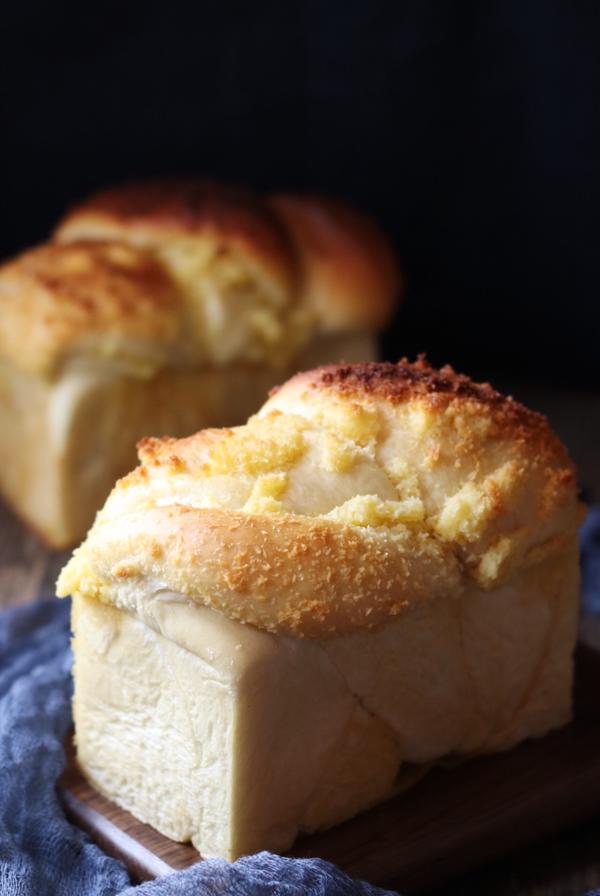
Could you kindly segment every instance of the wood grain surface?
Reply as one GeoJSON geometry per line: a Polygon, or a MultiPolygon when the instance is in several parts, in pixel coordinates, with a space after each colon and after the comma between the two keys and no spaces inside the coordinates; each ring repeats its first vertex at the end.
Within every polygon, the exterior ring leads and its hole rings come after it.
{"type": "MultiPolygon", "coordinates": [[[[333,829],[301,839],[290,854],[297,856],[318,856],[332,861],[353,876],[378,884],[401,888],[405,894],[420,893],[512,850],[588,818],[600,810],[600,701],[597,696],[600,679],[600,654],[584,648],[578,654],[575,721],[565,729],[500,755],[473,760],[452,769],[434,771],[411,790],[333,829]]],[[[149,879],[189,865],[200,858],[191,846],[175,844],[95,792],[80,775],[71,750],[69,765],[58,789],[69,815],[110,853],[123,860],[139,879],[149,879]]]]}

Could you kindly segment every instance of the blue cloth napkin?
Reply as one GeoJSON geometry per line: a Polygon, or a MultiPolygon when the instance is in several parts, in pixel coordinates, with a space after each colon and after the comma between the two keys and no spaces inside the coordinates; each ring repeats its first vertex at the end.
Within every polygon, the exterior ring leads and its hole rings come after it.
{"type": "Polygon", "coordinates": [[[63,740],[71,724],[70,692],[69,601],[48,600],[0,612],[0,896],[146,896],[342,896],[381,896],[392,893],[351,879],[331,864],[319,859],[289,859],[265,852],[230,863],[217,859],[200,862],[184,871],[134,887],[124,866],[93,845],[85,834],[66,820],[55,793],[55,784],[64,766],[63,740]]]}

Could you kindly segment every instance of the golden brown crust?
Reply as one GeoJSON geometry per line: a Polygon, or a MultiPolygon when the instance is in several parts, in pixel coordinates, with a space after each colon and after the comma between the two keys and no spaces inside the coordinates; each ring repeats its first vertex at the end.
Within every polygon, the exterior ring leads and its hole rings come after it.
{"type": "Polygon", "coordinates": [[[156,587],[178,591],[237,620],[272,631],[317,638],[356,631],[376,625],[426,599],[457,597],[465,587],[495,588],[550,556],[565,556],[576,541],[579,516],[573,466],[545,419],[484,385],[478,385],[446,368],[436,372],[421,358],[416,364],[335,366],[297,375],[279,390],[243,428],[204,431],[183,440],[145,440],[140,446],[141,467],[118,483],[86,541],[65,570],[58,585],[62,594],[73,590],[133,609],[156,587]]]}
{"type": "Polygon", "coordinates": [[[231,618],[269,631],[311,637],[326,637],[374,627],[406,610],[410,604],[437,596],[457,587],[459,575],[456,560],[444,547],[423,536],[410,537],[396,545],[386,539],[371,537],[333,521],[294,516],[251,515],[232,511],[174,506],[149,508],[142,517],[129,519],[126,529],[108,524],[97,531],[98,537],[80,557],[93,574],[80,575],[77,554],[58,584],[62,593],[76,591],[111,603],[116,587],[135,593],[149,579],[167,583],[168,587],[231,618]]]}
{"type": "MultiPolygon", "coordinates": [[[[265,200],[246,189],[189,177],[124,184],[102,191],[71,209],[56,229],[55,238],[62,243],[77,239],[120,239],[160,252],[166,264],[174,262],[166,244],[178,245],[188,256],[193,247],[205,254],[209,244],[214,252],[234,249],[277,289],[292,293],[315,318],[320,329],[328,332],[376,330],[389,322],[401,290],[401,277],[393,249],[375,221],[337,200],[315,196],[276,195],[265,200]]],[[[174,261],[176,275],[181,259],[174,261]]]]}
{"type": "Polygon", "coordinates": [[[261,414],[283,409],[330,422],[337,427],[348,426],[352,431],[363,425],[357,408],[384,416],[392,430],[389,444],[400,445],[411,470],[404,476],[419,475],[422,489],[441,494],[428,501],[439,515],[437,531],[446,530],[453,495],[457,504],[466,503],[488,523],[476,528],[476,538],[488,548],[493,534],[498,538],[506,530],[516,542],[519,518],[528,523],[521,528],[540,532],[561,506],[574,506],[576,491],[576,471],[566,449],[549,424],[547,418],[492,388],[488,383],[477,383],[448,366],[435,370],[422,355],[414,362],[330,365],[293,376],[284,386],[274,389],[261,414]],[[340,402],[345,411],[341,417],[337,412],[340,402]],[[490,530],[486,538],[481,537],[485,528],[490,530]]]}
{"type": "Polygon", "coordinates": [[[438,369],[431,366],[425,355],[421,354],[414,363],[403,357],[399,362],[368,362],[361,364],[332,364],[296,374],[284,386],[274,387],[269,394],[273,397],[284,390],[295,391],[298,387],[337,395],[346,400],[356,399],[380,401],[395,405],[416,401],[438,411],[456,401],[477,409],[477,413],[490,418],[500,429],[508,432],[516,439],[543,441],[547,450],[555,454],[574,477],[574,469],[565,448],[552,430],[545,416],[528,408],[510,396],[506,396],[496,390],[488,383],[477,383],[467,376],[456,372],[449,364],[438,369]]]}
{"type": "Polygon", "coordinates": [[[125,183],[105,189],[72,207],[56,230],[59,235],[69,227],[73,227],[77,218],[94,215],[126,225],[147,224],[173,232],[196,233],[212,228],[225,235],[246,234],[250,240],[263,240],[268,244],[282,238],[279,227],[273,216],[263,205],[258,197],[248,189],[199,178],[172,178],[125,183]]]}
{"type": "Polygon", "coordinates": [[[93,356],[126,360],[150,370],[161,365],[178,334],[181,302],[174,284],[157,260],[150,254],[134,247],[112,242],[97,243],[47,244],[30,250],[0,267],[0,355],[33,374],[51,374],[65,357],[81,352],[93,356]]]}
{"type": "Polygon", "coordinates": [[[197,178],[170,179],[127,183],[103,190],[73,207],[58,225],[55,236],[58,241],[67,242],[76,239],[117,238],[156,250],[166,241],[178,240],[188,245],[194,240],[212,243],[217,253],[231,247],[252,260],[254,264],[283,288],[294,292],[297,287],[297,268],[295,255],[286,230],[265,204],[251,190],[197,178]]]}
{"type": "MultiPolygon", "coordinates": [[[[487,383],[477,383],[465,375],[456,373],[450,364],[438,369],[431,366],[425,355],[421,354],[414,363],[403,357],[398,363],[386,362],[370,362],[349,365],[343,363],[324,366],[313,371],[298,374],[314,388],[321,386],[334,389],[340,393],[372,395],[394,403],[416,397],[443,394],[466,398],[472,398],[489,405],[517,404],[509,397],[504,396],[487,383]]],[[[533,413],[520,405],[520,410],[529,415],[533,413]]]]}
{"type": "Polygon", "coordinates": [[[374,220],[338,200],[319,196],[298,196],[283,194],[271,197],[268,202],[288,228],[299,255],[303,277],[303,300],[315,312],[322,329],[327,331],[350,330],[376,330],[386,325],[393,313],[402,289],[402,280],[395,254],[387,238],[374,220]]]}

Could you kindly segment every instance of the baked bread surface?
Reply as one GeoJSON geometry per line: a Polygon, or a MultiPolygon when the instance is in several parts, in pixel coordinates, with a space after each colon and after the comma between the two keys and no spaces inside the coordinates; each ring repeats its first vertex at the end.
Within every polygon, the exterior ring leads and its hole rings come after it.
{"type": "Polygon", "coordinates": [[[0,335],[0,354],[22,367],[27,366],[18,349],[26,328],[35,322],[35,340],[27,370],[40,374],[55,373],[72,353],[83,353],[87,346],[90,356],[119,354],[121,343],[151,345],[154,367],[248,363],[265,364],[279,371],[309,339],[314,329],[312,312],[300,303],[296,255],[286,232],[268,208],[242,191],[203,183],[137,184],[102,194],[68,219],[58,232],[55,242],[32,249],[0,268],[0,299],[3,314],[0,335]]]}
{"type": "Polygon", "coordinates": [[[269,204],[287,227],[299,257],[303,299],[315,314],[321,330],[325,332],[354,331],[376,331],[387,324],[394,310],[395,303],[402,290],[402,281],[397,259],[388,241],[375,220],[338,200],[320,196],[281,194],[269,197],[269,204]]]}
{"type": "Polygon", "coordinates": [[[570,717],[578,602],[577,524],[580,516],[572,464],[546,420],[517,403],[446,368],[436,371],[421,358],[417,363],[334,365],[292,377],[244,427],[206,430],[185,439],[143,439],[139,467],[117,485],[86,540],[60,576],[58,594],[73,592],[74,712],[78,761],[95,788],[171,838],[192,841],[204,856],[236,857],[262,849],[286,851],[298,833],[329,827],[389,797],[440,760],[498,751],[567,723],[570,717]]]}
{"type": "Polygon", "coordinates": [[[166,259],[172,258],[172,267],[185,279],[185,255],[203,256],[206,264],[214,256],[230,255],[241,259],[260,276],[264,287],[275,294],[293,291],[298,274],[294,253],[289,236],[276,217],[250,190],[201,179],[173,179],[129,183],[101,191],[73,208],[58,225],[55,236],[59,242],[113,238],[155,250],[166,250],[166,259]],[[180,253],[181,268],[177,264],[177,248],[180,253]]]}
{"type": "Polygon", "coordinates": [[[242,360],[265,363],[281,368],[309,338],[314,327],[313,314],[300,302],[299,285],[300,274],[295,252],[286,230],[271,211],[251,191],[198,179],[170,179],[126,184],[102,191],[73,209],[59,226],[55,235],[57,241],[116,239],[153,252],[178,285],[189,312],[188,329],[199,359],[223,365],[242,360]]]}
{"type": "Polygon", "coordinates": [[[182,327],[180,310],[181,302],[174,282],[152,254],[122,243],[105,241],[93,243],[76,242],[68,245],[45,244],[27,251],[0,267],[0,356],[28,373],[43,376],[53,376],[64,361],[77,356],[99,361],[121,361],[146,376],[173,358],[182,327]]]}
{"type": "Polygon", "coordinates": [[[59,578],[59,594],[75,592],[132,610],[154,589],[171,589],[234,620],[272,632],[310,638],[326,638],[376,628],[423,602],[455,598],[473,585],[486,591],[502,586],[519,572],[573,552],[580,515],[573,467],[562,445],[543,417],[448,368],[436,371],[423,358],[414,363],[335,365],[300,374],[278,389],[245,427],[204,431],[185,439],[144,440],[140,445],[141,466],[117,484],[83,546],[78,550],[59,578]]]}
{"type": "Polygon", "coordinates": [[[401,292],[402,282],[397,260],[388,240],[374,220],[343,202],[326,197],[283,194],[265,198],[240,188],[198,179],[169,179],[126,184],[102,191],[74,207],[59,224],[54,237],[62,243],[80,239],[118,239],[156,251],[185,289],[198,289],[198,281],[213,271],[217,280],[222,270],[226,276],[242,276],[243,269],[257,280],[263,293],[275,304],[297,301],[318,333],[375,332],[389,321],[401,292]]]}

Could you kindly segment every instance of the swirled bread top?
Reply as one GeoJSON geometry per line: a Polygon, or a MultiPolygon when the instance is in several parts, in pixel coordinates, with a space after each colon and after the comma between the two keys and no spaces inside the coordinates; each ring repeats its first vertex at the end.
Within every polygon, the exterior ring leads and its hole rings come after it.
{"type": "Polygon", "coordinates": [[[400,286],[396,261],[387,240],[371,220],[339,203],[317,197],[276,197],[270,202],[246,190],[194,179],[130,184],[103,191],[72,210],[58,226],[54,242],[32,249],[0,267],[0,356],[33,374],[53,378],[71,359],[110,359],[144,375],[168,365],[228,364],[234,362],[271,365],[282,370],[318,332],[374,331],[390,317],[400,286]]]}
{"type": "Polygon", "coordinates": [[[518,570],[573,547],[580,516],[573,465],[545,418],[447,368],[437,371],[420,358],[416,363],[337,365],[300,374],[275,391],[260,411],[241,428],[203,431],[186,439],[147,439],[139,445],[141,465],[117,484],[87,538],[60,575],[59,594],[80,592],[131,610],[160,589],[174,590],[233,619],[275,632],[318,639],[379,626],[423,600],[453,597],[474,583],[487,590],[506,582],[518,570]]]}

